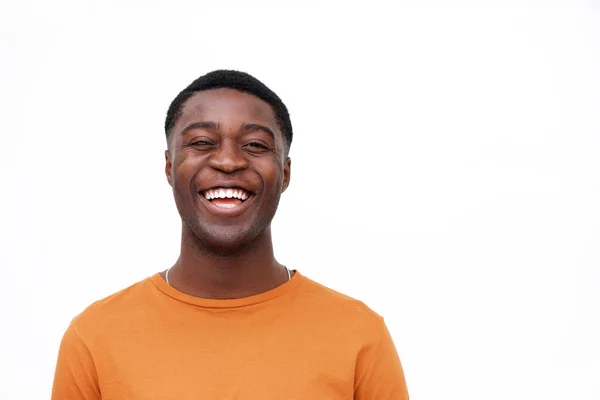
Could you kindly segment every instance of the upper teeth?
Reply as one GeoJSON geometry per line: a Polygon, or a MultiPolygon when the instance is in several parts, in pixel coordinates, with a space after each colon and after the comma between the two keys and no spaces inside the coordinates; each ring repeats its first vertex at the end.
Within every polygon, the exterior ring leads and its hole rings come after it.
{"type": "Polygon", "coordinates": [[[203,194],[206,199],[211,200],[217,198],[235,198],[245,200],[249,197],[249,193],[242,189],[234,188],[214,188],[216,189],[205,190],[203,194]]]}

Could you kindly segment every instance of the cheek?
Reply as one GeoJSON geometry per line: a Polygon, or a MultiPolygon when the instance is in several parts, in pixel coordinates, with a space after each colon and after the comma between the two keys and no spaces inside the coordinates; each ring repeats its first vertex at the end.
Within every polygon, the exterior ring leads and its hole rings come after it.
{"type": "Polygon", "coordinates": [[[269,168],[264,168],[261,172],[261,176],[263,177],[264,183],[266,187],[270,192],[275,193],[279,192],[281,190],[283,181],[283,170],[277,165],[270,165],[269,168]]]}
{"type": "Polygon", "coordinates": [[[197,169],[197,162],[194,162],[193,158],[183,155],[174,159],[173,170],[174,179],[184,181],[188,180],[189,181],[197,169]]]}

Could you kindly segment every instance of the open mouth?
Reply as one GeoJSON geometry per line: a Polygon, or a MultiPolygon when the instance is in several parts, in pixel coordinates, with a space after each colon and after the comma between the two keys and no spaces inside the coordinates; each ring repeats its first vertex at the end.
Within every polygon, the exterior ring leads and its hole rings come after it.
{"type": "Polygon", "coordinates": [[[202,191],[201,195],[213,205],[219,208],[226,209],[233,209],[238,207],[253,196],[253,193],[238,187],[231,187],[227,188],[223,187],[214,188],[202,191]]]}

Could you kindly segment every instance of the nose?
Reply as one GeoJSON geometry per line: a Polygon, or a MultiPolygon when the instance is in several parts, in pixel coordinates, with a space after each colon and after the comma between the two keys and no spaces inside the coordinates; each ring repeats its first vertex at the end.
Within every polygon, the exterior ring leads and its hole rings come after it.
{"type": "Polygon", "coordinates": [[[248,168],[248,162],[242,150],[234,143],[229,143],[224,141],[213,151],[209,160],[209,165],[213,168],[229,174],[248,168]]]}

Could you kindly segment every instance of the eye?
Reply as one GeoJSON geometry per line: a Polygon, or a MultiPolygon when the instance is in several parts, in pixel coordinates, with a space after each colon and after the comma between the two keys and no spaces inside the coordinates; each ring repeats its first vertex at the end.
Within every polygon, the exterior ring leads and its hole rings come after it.
{"type": "Polygon", "coordinates": [[[264,151],[269,150],[269,147],[268,147],[264,144],[260,142],[251,142],[246,145],[246,146],[250,148],[251,150],[256,151],[264,151]]]}
{"type": "Polygon", "coordinates": [[[200,140],[189,143],[189,146],[200,147],[214,146],[211,142],[204,140],[200,140]]]}

